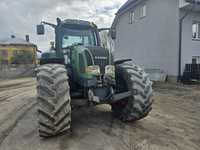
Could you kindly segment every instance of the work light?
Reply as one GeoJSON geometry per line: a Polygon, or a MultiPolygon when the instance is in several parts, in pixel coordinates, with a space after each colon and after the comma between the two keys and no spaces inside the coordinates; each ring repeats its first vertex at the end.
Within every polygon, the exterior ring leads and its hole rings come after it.
{"type": "Polygon", "coordinates": [[[113,76],[115,73],[115,67],[112,65],[107,65],[105,68],[105,74],[113,76]]]}
{"type": "Polygon", "coordinates": [[[95,75],[99,75],[100,73],[100,67],[97,65],[92,65],[94,66],[90,66],[86,67],[85,72],[88,73],[95,75]]]}

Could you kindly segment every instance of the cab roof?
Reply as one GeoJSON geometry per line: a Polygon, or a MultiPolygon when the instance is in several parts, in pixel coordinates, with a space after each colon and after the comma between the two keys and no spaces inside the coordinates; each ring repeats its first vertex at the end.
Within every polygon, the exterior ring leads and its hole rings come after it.
{"type": "Polygon", "coordinates": [[[72,19],[67,19],[61,22],[63,23],[61,24],[66,25],[72,25],[83,26],[93,28],[97,28],[97,26],[92,22],[82,20],[72,19]]]}

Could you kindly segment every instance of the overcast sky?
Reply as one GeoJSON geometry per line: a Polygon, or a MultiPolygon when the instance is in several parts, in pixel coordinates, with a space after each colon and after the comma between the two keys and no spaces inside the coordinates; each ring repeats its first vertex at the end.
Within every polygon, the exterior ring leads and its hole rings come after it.
{"type": "Polygon", "coordinates": [[[25,34],[29,34],[31,42],[33,42],[38,45],[39,49],[44,50],[49,47],[49,41],[53,39],[53,31],[51,28],[47,28],[48,35],[43,36],[36,36],[36,28],[35,26],[43,20],[44,21],[55,22],[56,18],[59,17],[62,19],[72,18],[81,19],[92,21],[96,23],[100,27],[110,27],[113,20],[115,14],[119,8],[127,0],[0,0],[0,39],[8,38],[12,34],[16,35],[17,37],[24,38],[25,34]]]}

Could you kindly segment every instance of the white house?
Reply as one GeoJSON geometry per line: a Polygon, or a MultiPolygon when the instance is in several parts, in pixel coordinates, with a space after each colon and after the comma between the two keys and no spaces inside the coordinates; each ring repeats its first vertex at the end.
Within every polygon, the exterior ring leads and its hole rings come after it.
{"type": "MultiPolygon", "coordinates": [[[[200,63],[200,6],[196,3],[189,3],[184,0],[128,0],[118,11],[112,25],[112,28],[116,29],[116,38],[114,41],[114,46],[116,59],[123,58],[131,58],[137,63],[141,65],[146,69],[158,69],[163,70],[172,78],[176,78],[184,72],[185,64],[194,62],[195,61],[200,63]]],[[[187,0],[192,1],[194,0],[187,0]]]]}

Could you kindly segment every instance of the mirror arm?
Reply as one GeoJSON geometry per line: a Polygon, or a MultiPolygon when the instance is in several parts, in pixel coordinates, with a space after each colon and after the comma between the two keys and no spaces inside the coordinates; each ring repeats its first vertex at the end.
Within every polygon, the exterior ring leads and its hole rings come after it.
{"type": "Polygon", "coordinates": [[[112,28],[101,28],[97,30],[100,31],[98,32],[109,30],[112,28]]]}
{"type": "Polygon", "coordinates": [[[42,21],[41,24],[46,25],[48,25],[52,27],[52,28],[56,28],[56,25],[48,22],[42,21]]]}
{"type": "Polygon", "coordinates": [[[42,51],[38,49],[36,50],[38,53],[42,53],[42,51]]]}

